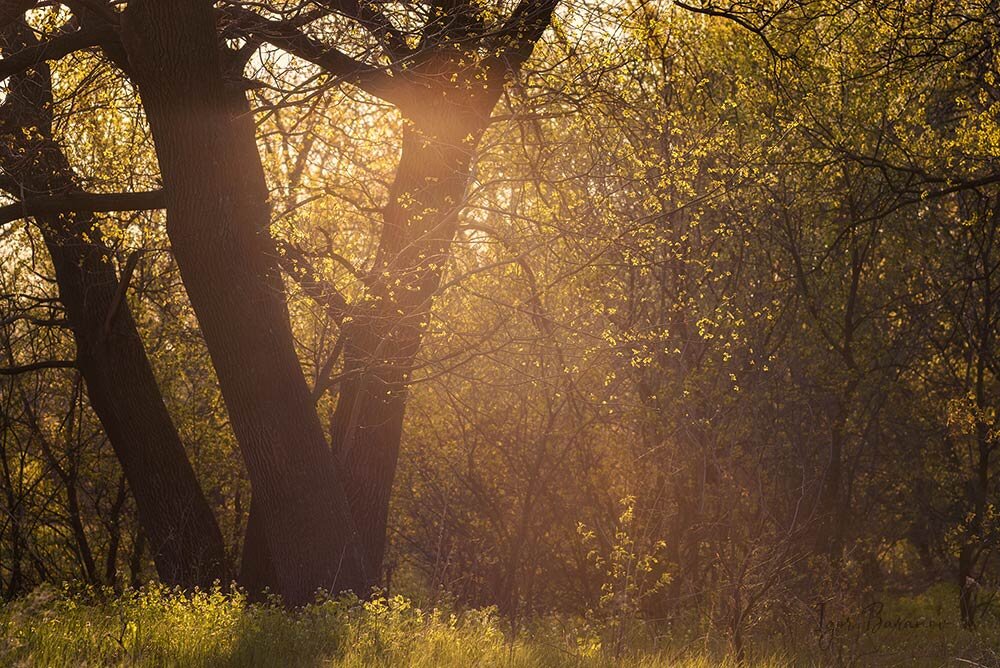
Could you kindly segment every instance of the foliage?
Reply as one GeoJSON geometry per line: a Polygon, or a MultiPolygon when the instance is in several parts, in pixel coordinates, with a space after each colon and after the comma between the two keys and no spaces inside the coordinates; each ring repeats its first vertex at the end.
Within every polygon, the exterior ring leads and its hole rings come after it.
{"type": "MultiPolygon", "coordinates": [[[[248,605],[240,595],[225,596],[217,591],[185,594],[154,586],[106,598],[98,590],[73,595],[44,588],[0,610],[0,637],[4,641],[0,659],[5,665],[61,666],[66,665],[303,666],[310,665],[359,666],[608,666],[599,642],[558,635],[551,629],[510,637],[492,610],[456,612],[438,609],[423,611],[402,597],[377,597],[362,603],[356,599],[322,600],[295,613],[267,604],[248,605]]],[[[708,666],[708,658],[667,659],[678,654],[663,650],[616,660],[618,666],[708,666]]],[[[756,662],[760,667],[786,665],[777,659],[756,662]]]]}

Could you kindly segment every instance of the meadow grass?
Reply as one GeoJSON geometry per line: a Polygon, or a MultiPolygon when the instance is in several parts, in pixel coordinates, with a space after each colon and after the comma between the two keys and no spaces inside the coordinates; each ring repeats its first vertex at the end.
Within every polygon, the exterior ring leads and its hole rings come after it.
{"type": "MultiPolygon", "coordinates": [[[[0,666],[294,666],[379,667],[412,666],[422,668],[481,666],[512,667],[543,666],[547,667],[698,668],[737,666],[737,662],[725,653],[725,647],[668,635],[654,641],[638,633],[625,650],[611,653],[591,625],[553,618],[513,634],[491,610],[461,611],[421,610],[402,597],[380,597],[363,603],[355,599],[324,600],[292,613],[272,604],[250,604],[239,594],[225,594],[220,591],[184,594],[154,586],[113,596],[100,592],[71,593],[46,587],[0,608],[0,666]]],[[[819,652],[809,640],[809,630],[752,655],[741,665],[760,668],[836,665],[913,665],[1000,666],[996,632],[971,633],[942,622],[911,629],[886,628],[853,644],[819,652]]],[[[934,596],[896,601],[882,613],[884,620],[927,618],[941,602],[934,596]]]]}

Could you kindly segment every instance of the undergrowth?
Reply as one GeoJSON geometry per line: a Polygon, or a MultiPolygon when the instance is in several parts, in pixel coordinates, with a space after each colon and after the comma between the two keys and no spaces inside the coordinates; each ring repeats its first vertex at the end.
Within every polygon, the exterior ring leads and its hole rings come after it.
{"type": "MultiPolygon", "coordinates": [[[[154,585],[120,594],[91,590],[80,592],[44,588],[0,608],[0,666],[302,666],[373,667],[526,666],[579,667],[618,666],[630,668],[737,666],[725,653],[725,648],[678,634],[637,634],[625,651],[609,652],[600,630],[584,621],[551,618],[514,633],[491,609],[454,612],[439,609],[422,610],[403,597],[317,599],[316,603],[292,613],[275,604],[249,604],[242,595],[216,591],[187,594],[154,585]]],[[[884,653],[878,654],[876,638],[833,652],[814,649],[809,629],[803,627],[798,647],[778,644],[749,656],[743,665],[757,667],[843,665],[933,665],[998,665],[990,651],[997,634],[969,634],[950,624],[934,622],[908,634],[904,628],[879,628],[884,653]],[[912,644],[910,653],[901,638],[912,644]]],[[[909,620],[935,614],[937,595],[897,602],[882,614],[887,622],[904,613],[909,620]]]]}

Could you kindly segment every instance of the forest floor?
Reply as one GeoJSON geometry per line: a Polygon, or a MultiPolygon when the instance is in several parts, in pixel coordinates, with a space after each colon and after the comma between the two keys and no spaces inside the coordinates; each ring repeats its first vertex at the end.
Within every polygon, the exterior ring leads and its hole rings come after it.
{"type": "Polygon", "coordinates": [[[364,603],[344,600],[324,601],[292,613],[273,605],[249,605],[240,597],[214,593],[183,595],[152,587],[112,597],[44,589],[0,607],[0,665],[5,666],[314,666],[372,667],[376,666],[461,667],[596,667],[600,666],[705,668],[738,665],[765,668],[784,666],[1000,666],[1000,618],[988,616],[977,632],[963,631],[943,606],[943,590],[917,597],[895,599],[873,616],[870,610],[825,639],[804,625],[788,634],[754,635],[744,664],[736,661],[720,634],[684,634],[660,629],[659,638],[633,624],[626,635],[620,622],[598,628],[591,622],[551,619],[514,633],[492,611],[424,612],[402,597],[382,598],[364,603]]]}

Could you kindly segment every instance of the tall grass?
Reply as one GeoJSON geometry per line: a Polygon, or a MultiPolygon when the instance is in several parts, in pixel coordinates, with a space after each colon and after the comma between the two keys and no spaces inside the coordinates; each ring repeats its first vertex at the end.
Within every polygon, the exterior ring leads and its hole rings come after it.
{"type": "MultiPolygon", "coordinates": [[[[631,635],[624,651],[610,652],[599,628],[580,620],[553,617],[514,634],[490,609],[466,611],[421,610],[403,597],[382,597],[363,602],[356,599],[323,600],[293,613],[273,604],[250,604],[240,595],[217,591],[188,594],[152,586],[118,595],[99,591],[73,592],[46,587],[0,608],[0,666],[246,666],[427,667],[542,667],[700,668],[737,666],[725,653],[725,642],[710,643],[711,631],[631,635]]],[[[845,633],[821,652],[808,625],[785,637],[763,635],[755,638],[755,654],[741,666],[764,668],[784,666],[1000,666],[1000,630],[993,616],[975,633],[962,630],[947,614],[950,591],[943,590],[893,602],[880,613],[886,623],[879,628],[845,633]],[[897,628],[888,622],[898,619],[934,621],[914,629],[897,628]]]]}
{"type": "MultiPolygon", "coordinates": [[[[206,592],[188,595],[154,586],[116,596],[102,596],[100,591],[74,595],[46,588],[0,608],[0,666],[273,666],[281,668],[324,665],[348,668],[410,666],[423,668],[487,666],[506,667],[548,666],[585,668],[612,665],[640,668],[667,666],[705,668],[730,664],[729,660],[704,656],[683,658],[667,650],[636,651],[612,658],[603,651],[599,640],[578,628],[552,625],[539,632],[506,633],[500,620],[488,609],[457,613],[419,610],[402,597],[378,598],[363,603],[355,599],[323,600],[293,613],[274,605],[248,604],[241,595],[206,592]]],[[[762,668],[789,665],[771,659],[754,663],[762,668]]]]}

